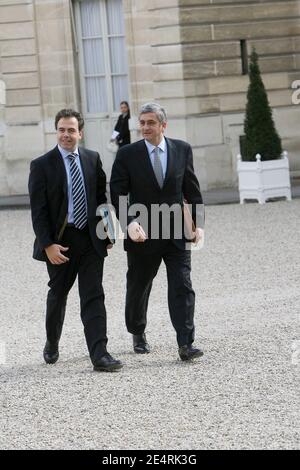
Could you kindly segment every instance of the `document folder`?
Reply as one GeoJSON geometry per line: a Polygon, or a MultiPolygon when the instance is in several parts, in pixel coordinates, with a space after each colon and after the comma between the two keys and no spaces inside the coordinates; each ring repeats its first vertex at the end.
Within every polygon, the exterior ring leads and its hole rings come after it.
{"type": "Polygon", "coordinates": [[[97,212],[100,216],[108,239],[110,243],[114,244],[116,241],[115,229],[111,214],[108,208],[103,207],[99,207],[97,212]]]}

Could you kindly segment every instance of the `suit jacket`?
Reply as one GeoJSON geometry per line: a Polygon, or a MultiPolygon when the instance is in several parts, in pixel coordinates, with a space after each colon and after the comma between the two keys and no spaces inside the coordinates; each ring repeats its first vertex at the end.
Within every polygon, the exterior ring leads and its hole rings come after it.
{"type": "MultiPolygon", "coordinates": [[[[139,141],[119,149],[112,170],[110,186],[112,204],[113,204],[124,231],[129,223],[137,217],[129,213],[133,204],[142,204],[147,207],[149,216],[147,221],[149,238],[151,231],[151,206],[154,204],[171,206],[176,203],[182,217],[182,206],[185,199],[192,207],[192,216],[195,223],[197,206],[203,204],[198,180],[194,172],[191,146],[187,142],[166,138],[168,159],[163,188],[158,185],[144,140],[139,141]],[[119,196],[125,196],[129,194],[129,200],[126,220],[122,224],[122,214],[120,213],[119,196]]],[[[129,237],[125,238],[124,245],[125,250],[137,251],[150,253],[158,250],[163,242],[161,235],[162,221],[161,222],[159,239],[148,239],[143,243],[135,243],[129,237]]],[[[186,240],[183,235],[180,239],[175,239],[172,224],[172,213],[171,216],[171,223],[170,238],[178,248],[185,249],[186,240]]]]}
{"type": "MultiPolygon", "coordinates": [[[[59,243],[67,219],[68,207],[67,175],[62,157],[57,146],[44,155],[32,161],[30,166],[29,185],[28,183],[31,208],[32,223],[36,238],[34,243],[33,258],[43,261],[47,259],[45,248],[54,243],[59,243]]],[[[84,177],[85,187],[87,199],[88,225],[92,242],[98,254],[103,257],[107,255],[106,245],[108,241],[103,241],[98,238],[96,234],[96,226],[100,218],[96,216],[96,210],[99,205],[106,202],[106,176],[102,168],[102,164],[98,153],[84,148],[79,148],[79,155],[84,177]]]]}

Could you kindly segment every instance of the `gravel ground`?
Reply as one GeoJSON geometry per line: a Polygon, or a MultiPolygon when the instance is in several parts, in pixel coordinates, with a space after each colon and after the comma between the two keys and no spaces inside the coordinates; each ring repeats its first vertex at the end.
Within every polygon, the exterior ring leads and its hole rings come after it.
{"type": "Polygon", "coordinates": [[[126,260],[120,241],[106,260],[105,271],[106,302],[108,314],[109,351],[125,363],[121,372],[109,374],[93,372],[87,352],[79,312],[77,285],[70,293],[59,358],[57,365],[49,366],[43,362],[42,351],[45,342],[44,323],[45,300],[47,291],[47,276],[44,264],[31,259],[33,237],[28,210],[0,210],[1,243],[0,250],[1,267],[0,342],[0,449],[250,449],[299,449],[300,288],[300,198],[289,203],[284,201],[271,202],[261,206],[257,204],[210,206],[206,208],[206,237],[204,250],[193,252],[193,284],[197,294],[196,315],[196,343],[206,351],[204,357],[188,365],[178,359],[175,335],[168,317],[165,270],[162,265],[153,287],[148,316],[148,339],[153,351],[149,355],[137,356],[132,352],[131,339],[124,326],[124,307],[126,260]]]}

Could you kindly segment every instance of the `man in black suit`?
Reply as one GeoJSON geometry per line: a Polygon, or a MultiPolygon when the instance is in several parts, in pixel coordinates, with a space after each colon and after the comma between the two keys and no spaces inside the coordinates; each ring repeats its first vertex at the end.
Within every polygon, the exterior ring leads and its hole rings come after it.
{"type": "Polygon", "coordinates": [[[112,371],[122,368],[122,363],[114,358],[107,352],[106,315],[102,282],[104,258],[107,254],[108,241],[97,238],[96,226],[100,219],[96,215],[97,207],[106,202],[106,176],[98,153],[78,146],[83,132],[84,121],[81,114],[71,109],[63,109],[56,115],[55,124],[58,145],[47,153],[31,162],[29,181],[29,191],[33,228],[36,236],[33,257],[38,260],[45,261],[50,279],[48,285],[50,289],[47,296],[46,319],[46,330],[47,340],[43,352],[45,363],[54,364],[59,358],[59,343],[63,325],[68,294],[78,274],[78,280],[82,319],[87,345],[95,371],[112,371]]]}
{"type": "Polygon", "coordinates": [[[166,266],[168,282],[168,303],[171,320],[176,332],[180,358],[185,361],[201,356],[203,352],[193,346],[194,338],[194,317],[195,295],[190,279],[191,263],[191,253],[187,248],[183,230],[179,234],[176,230],[178,219],[183,227],[183,205],[184,201],[191,205],[193,221],[196,225],[194,242],[197,244],[203,236],[203,231],[200,227],[197,212],[203,210],[202,198],[198,181],[193,168],[192,148],[185,142],[164,137],[167,120],[165,110],[158,103],[148,103],[141,108],[139,119],[140,127],[144,139],[119,149],[113,166],[110,185],[112,202],[125,234],[124,248],[127,252],[128,266],[125,316],[127,329],[133,336],[134,351],[141,354],[151,352],[145,334],[148,302],[153,280],[163,259],[166,266]],[[151,217],[151,212],[155,207],[163,205],[172,208],[169,220],[169,236],[164,236],[166,217],[159,223],[151,217]],[[134,208],[138,210],[141,204],[139,218],[143,208],[147,209],[147,216],[137,220],[134,208]],[[129,195],[129,203],[126,207],[126,217],[122,212],[123,204],[120,199],[129,195]]]}

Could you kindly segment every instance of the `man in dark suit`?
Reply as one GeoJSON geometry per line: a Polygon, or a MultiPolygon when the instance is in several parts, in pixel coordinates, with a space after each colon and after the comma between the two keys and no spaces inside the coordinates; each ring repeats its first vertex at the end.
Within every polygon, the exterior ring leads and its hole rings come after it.
{"type": "Polygon", "coordinates": [[[68,294],[78,274],[78,280],[82,320],[89,354],[95,371],[112,371],[122,368],[122,363],[114,358],[107,352],[106,313],[102,281],[104,258],[107,254],[108,241],[97,238],[96,226],[100,219],[96,215],[97,207],[106,202],[106,176],[98,153],[78,146],[82,135],[84,123],[81,114],[71,109],[63,109],[56,115],[55,124],[58,145],[47,153],[31,162],[29,181],[29,191],[33,228],[36,236],[33,257],[38,260],[45,261],[50,279],[48,284],[50,289],[47,296],[46,319],[46,330],[47,340],[43,352],[45,363],[54,364],[59,358],[59,343],[63,325],[68,294]]]}
{"type": "Polygon", "coordinates": [[[168,303],[171,320],[176,332],[180,358],[185,361],[201,356],[203,352],[193,346],[194,338],[194,317],[195,295],[190,279],[191,263],[191,253],[187,248],[183,230],[178,234],[175,227],[179,219],[181,226],[183,225],[183,204],[185,200],[191,205],[193,221],[196,225],[194,242],[197,244],[203,236],[203,231],[198,224],[197,209],[203,210],[202,198],[198,181],[193,168],[193,160],[191,146],[185,142],[164,137],[167,120],[165,110],[158,103],[148,103],[141,108],[139,119],[140,127],[144,139],[119,149],[113,166],[110,185],[112,202],[125,234],[124,248],[127,252],[128,265],[125,315],[127,329],[133,336],[134,351],[141,354],[151,352],[145,334],[148,302],[153,280],[163,259],[166,266],[168,282],[168,303]],[[169,236],[164,236],[166,221],[164,215],[161,222],[153,219],[153,209],[163,205],[173,209],[169,219],[169,236]],[[122,209],[121,198],[130,195],[125,218],[122,209]],[[148,215],[140,220],[132,213],[134,208],[139,211],[138,218],[145,207],[148,215]]]}

